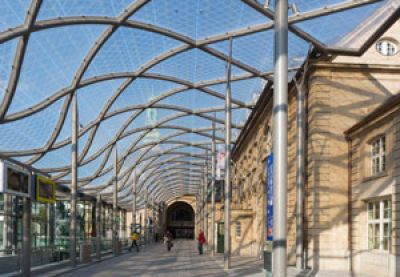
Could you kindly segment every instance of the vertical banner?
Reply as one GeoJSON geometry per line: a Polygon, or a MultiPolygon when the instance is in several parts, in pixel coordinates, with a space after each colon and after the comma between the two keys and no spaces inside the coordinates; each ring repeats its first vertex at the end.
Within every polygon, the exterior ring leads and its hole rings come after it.
{"type": "Polygon", "coordinates": [[[217,157],[217,161],[216,176],[219,181],[221,178],[221,171],[225,169],[225,152],[219,151],[218,150],[217,157]]]}
{"type": "Polygon", "coordinates": [[[273,239],[273,153],[272,153],[267,157],[267,161],[266,170],[267,170],[266,183],[267,187],[266,190],[267,196],[266,194],[267,204],[266,227],[266,231],[267,241],[272,241],[273,239]]]}

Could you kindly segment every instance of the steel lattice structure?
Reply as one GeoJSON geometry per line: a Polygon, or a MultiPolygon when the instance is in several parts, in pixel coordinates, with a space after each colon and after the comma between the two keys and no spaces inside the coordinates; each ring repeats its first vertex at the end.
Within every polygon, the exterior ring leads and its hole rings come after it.
{"type": "MultiPolygon", "coordinates": [[[[161,202],[182,193],[182,182],[188,193],[196,192],[203,177],[204,162],[211,158],[204,154],[211,151],[212,121],[217,123],[217,142],[223,143],[224,105],[208,106],[209,102],[223,101],[225,94],[218,89],[226,85],[227,79],[223,74],[208,78],[213,67],[223,67],[229,58],[225,45],[229,39],[233,39],[233,52],[232,65],[235,69],[231,79],[233,84],[246,84],[251,81],[261,86],[272,80],[273,68],[266,66],[258,66],[258,61],[250,56],[251,48],[243,47],[236,51],[236,40],[242,45],[259,43],[259,36],[267,38],[274,26],[274,12],[272,8],[256,0],[214,1],[207,3],[208,7],[229,6],[255,18],[254,24],[246,22],[237,28],[227,28],[235,13],[220,14],[220,18],[210,17],[202,7],[202,1],[189,1],[188,8],[173,7],[174,1],[164,1],[162,5],[170,5],[170,10],[163,11],[159,1],[137,0],[122,8],[118,16],[88,14],[51,16],[47,18],[39,18],[44,5],[49,5],[49,0],[31,0],[22,24],[8,27],[0,33],[0,44],[4,47],[10,43],[14,43],[12,63],[3,65],[7,70],[3,95],[0,99],[0,132],[4,136],[17,123],[39,115],[57,106],[54,128],[46,141],[37,147],[20,147],[11,143],[0,146],[2,157],[16,159],[50,174],[59,182],[68,185],[71,164],[54,165],[42,161],[57,152],[69,147],[71,143],[71,135],[62,136],[63,129],[70,124],[68,116],[74,94],[81,96],[83,90],[96,90],[98,86],[111,82],[117,82],[116,89],[110,92],[96,116],[81,125],[78,136],[80,146],[78,162],[80,170],[88,167],[91,174],[79,177],[79,189],[93,195],[101,193],[107,201],[111,201],[112,169],[112,150],[119,145],[123,148],[118,158],[119,205],[129,207],[132,200],[133,173],[139,175],[138,194],[146,188],[161,202]],[[66,30],[75,26],[96,26],[101,29],[84,55],[66,86],[43,95],[40,99],[31,105],[25,103],[20,91],[29,73],[23,66],[33,57],[28,51],[33,36],[60,29],[66,30]],[[125,53],[138,52],[137,59],[147,55],[146,48],[132,47],[118,35],[121,29],[124,35],[133,32],[140,32],[137,41],[145,40],[147,35],[157,36],[161,43],[155,47],[156,37],[149,38],[154,49],[163,49],[162,44],[174,44],[164,51],[154,52],[132,71],[117,71],[88,75],[94,66],[101,67],[99,59],[111,64],[116,58],[111,51],[114,40],[127,43],[116,43],[117,47],[129,49],[125,53]],[[196,37],[158,24],[155,20],[143,21],[134,17],[139,14],[165,14],[172,25],[179,26],[184,19],[196,20],[196,37]],[[114,107],[118,101],[125,101],[130,89],[140,82],[164,88],[153,97],[149,91],[142,92],[149,97],[142,103],[127,103],[114,107]],[[205,37],[197,37],[198,21],[202,20],[215,20],[215,33],[205,37]],[[142,119],[150,109],[165,112],[166,116],[149,124],[142,119]],[[191,62],[196,63],[193,79],[186,79],[173,72],[192,67],[191,62]],[[107,122],[111,122],[115,131],[110,138],[103,139],[101,147],[96,144],[99,137],[107,137],[108,133],[101,129],[107,122]],[[200,97],[186,102],[179,96],[190,92],[200,97]],[[215,64],[206,64],[205,72],[198,64],[211,58],[215,64]],[[189,60],[180,70],[178,58],[189,60]],[[161,134],[152,140],[148,139],[156,129],[161,134]],[[205,107],[201,105],[202,97],[215,100],[204,101],[205,107]],[[154,71],[162,66],[164,70],[154,71]]],[[[289,49],[296,52],[290,71],[296,72],[303,62],[310,44],[318,51],[327,55],[361,55],[399,15],[399,9],[388,9],[387,15],[368,39],[356,48],[348,48],[319,35],[315,30],[322,28],[316,21],[342,18],[343,32],[348,33],[376,9],[391,5],[397,1],[362,0],[346,1],[340,0],[318,1],[295,0],[289,13],[289,30],[293,36],[289,49]],[[358,18],[352,18],[348,11],[358,11],[358,18]]],[[[255,103],[251,99],[236,94],[233,86],[233,110],[239,112],[251,111],[255,103]]],[[[267,49],[258,48],[261,54],[265,51],[265,64],[272,63],[273,57],[267,49]]],[[[231,126],[239,131],[244,123],[237,120],[231,126]]],[[[92,2],[112,6],[112,0],[98,0],[92,2]]],[[[90,108],[90,99],[85,106],[79,106],[80,114],[90,108]]],[[[57,5],[68,5],[61,1],[52,1],[57,5]]],[[[138,199],[138,205],[143,204],[143,197],[138,199]]],[[[249,88],[244,85],[244,96],[249,88]]],[[[92,95],[92,101],[97,102],[96,96],[92,95]]],[[[54,39],[64,40],[63,36],[54,39]]],[[[49,44],[49,56],[52,50],[49,44]]],[[[10,9],[17,9],[10,4],[10,9]]],[[[20,135],[24,138],[30,134],[20,135]]]]}

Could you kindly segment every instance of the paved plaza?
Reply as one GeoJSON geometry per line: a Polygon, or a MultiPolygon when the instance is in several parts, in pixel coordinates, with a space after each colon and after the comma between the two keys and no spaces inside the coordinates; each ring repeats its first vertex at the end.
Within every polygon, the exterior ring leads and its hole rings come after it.
{"type": "MultiPolygon", "coordinates": [[[[187,240],[175,240],[173,249],[169,253],[166,249],[165,245],[161,243],[155,244],[142,248],[140,252],[125,253],[115,258],[107,258],[101,262],[95,263],[85,266],[81,266],[73,270],[65,268],[43,274],[34,274],[34,276],[56,277],[54,276],[71,277],[81,276],[106,277],[112,276],[114,277],[135,276],[152,277],[156,276],[169,277],[217,277],[221,276],[236,277],[246,276],[255,277],[265,277],[266,275],[262,268],[263,267],[262,260],[250,257],[242,257],[236,256],[232,257],[232,266],[230,270],[226,271],[223,270],[223,257],[220,253],[214,257],[210,257],[209,253],[200,256],[197,252],[195,241],[187,240]]],[[[321,271],[317,273],[310,271],[299,272],[293,267],[288,267],[288,277],[348,277],[352,276],[345,272],[337,272],[321,271]]],[[[367,277],[361,274],[360,277],[367,277]]]]}
{"type": "MultiPolygon", "coordinates": [[[[248,258],[244,258],[246,261],[246,267],[238,260],[234,259],[234,268],[228,272],[224,272],[223,267],[222,256],[218,256],[214,259],[208,255],[198,255],[195,242],[188,240],[178,240],[174,242],[174,246],[171,252],[167,251],[164,244],[155,244],[141,250],[138,254],[135,252],[124,254],[118,257],[114,258],[66,273],[58,276],[68,277],[69,276],[94,276],[98,277],[113,276],[146,276],[181,277],[232,276],[264,276],[262,273],[262,264],[254,259],[248,258]]],[[[46,276],[55,276],[49,274],[46,276]]]]}

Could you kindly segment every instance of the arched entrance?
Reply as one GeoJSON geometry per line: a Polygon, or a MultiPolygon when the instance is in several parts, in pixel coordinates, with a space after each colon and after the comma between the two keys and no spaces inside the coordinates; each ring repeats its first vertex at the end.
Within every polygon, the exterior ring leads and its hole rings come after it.
{"type": "Polygon", "coordinates": [[[192,207],[188,204],[182,201],[178,201],[169,206],[167,210],[167,228],[172,234],[176,238],[181,238],[194,239],[194,212],[192,207]]]}

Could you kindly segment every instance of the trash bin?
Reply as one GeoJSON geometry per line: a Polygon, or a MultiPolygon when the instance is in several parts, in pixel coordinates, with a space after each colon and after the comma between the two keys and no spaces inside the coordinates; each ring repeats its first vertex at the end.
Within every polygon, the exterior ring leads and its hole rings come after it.
{"type": "Polygon", "coordinates": [[[80,246],[80,262],[83,263],[90,263],[91,261],[91,244],[89,243],[82,243],[80,246]]]}

